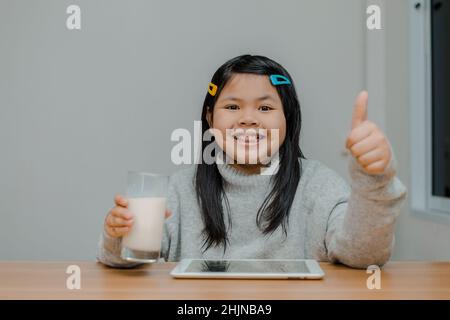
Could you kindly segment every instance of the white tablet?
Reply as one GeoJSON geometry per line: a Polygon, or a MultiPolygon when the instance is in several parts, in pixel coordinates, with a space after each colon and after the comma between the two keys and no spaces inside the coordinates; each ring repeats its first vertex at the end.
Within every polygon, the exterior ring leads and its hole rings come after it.
{"type": "Polygon", "coordinates": [[[321,279],[325,275],[316,260],[298,260],[294,259],[286,260],[282,260],[244,259],[208,260],[198,259],[182,259],[171,272],[171,276],[178,278],[223,278],[256,279],[321,279]]]}

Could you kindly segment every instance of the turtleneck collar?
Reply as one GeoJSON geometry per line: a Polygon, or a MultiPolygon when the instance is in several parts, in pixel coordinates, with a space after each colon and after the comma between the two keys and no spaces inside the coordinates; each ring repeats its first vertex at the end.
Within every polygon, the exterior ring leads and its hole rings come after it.
{"type": "Polygon", "coordinates": [[[278,161],[272,161],[270,167],[264,168],[260,174],[248,174],[244,172],[237,169],[225,161],[216,161],[216,164],[220,173],[225,181],[231,186],[236,187],[254,187],[261,186],[265,188],[270,184],[271,178],[276,172],[279,164],[278,161]]]}

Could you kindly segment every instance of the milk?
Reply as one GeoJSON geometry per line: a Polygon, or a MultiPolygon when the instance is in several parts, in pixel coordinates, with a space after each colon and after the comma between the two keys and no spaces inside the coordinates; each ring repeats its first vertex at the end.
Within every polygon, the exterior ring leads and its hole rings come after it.
{"type": "Polygon", "coordinates": [[[166,202],[166,198],[160,197],[146,197],[141,198],[128,198],[128,209],[134,216],[133,220],[134,222],[129,233],[123,237],[122,246],[134,250],[149,252],[159,252],[161,246],[163,227],[165,216],[166,202]]]}

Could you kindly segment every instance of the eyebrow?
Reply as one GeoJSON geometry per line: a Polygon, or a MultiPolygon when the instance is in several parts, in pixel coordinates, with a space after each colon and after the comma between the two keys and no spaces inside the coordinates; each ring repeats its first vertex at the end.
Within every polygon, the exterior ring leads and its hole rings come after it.
{"type": "MultiPolygon", "coordinates": [[[[257,101],[269,100],[276,101],[272,95],[266,95],[256,98],[257,101]]],[[[241,101],[244,100],[237,97],[232,96],[228,96],[219,100],[226,100],[237,101],[241,101]]]]}

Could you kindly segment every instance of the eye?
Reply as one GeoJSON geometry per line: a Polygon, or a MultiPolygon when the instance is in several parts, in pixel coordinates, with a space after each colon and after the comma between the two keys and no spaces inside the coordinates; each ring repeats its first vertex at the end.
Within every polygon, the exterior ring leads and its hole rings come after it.
{"type": "Polygon", "coordinates": [[[239,109],[239,106],[235,105],[229,105],[225,107],[225,109],[232,110],[234,111],[239,109]]]}
{"type": "Polygon", "coordinates": [[[272,108],[268,106],[260,106],[260,107],[259,109],[264,112],[267,112],[273,109],[274,108],[272,108]]]}

